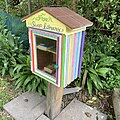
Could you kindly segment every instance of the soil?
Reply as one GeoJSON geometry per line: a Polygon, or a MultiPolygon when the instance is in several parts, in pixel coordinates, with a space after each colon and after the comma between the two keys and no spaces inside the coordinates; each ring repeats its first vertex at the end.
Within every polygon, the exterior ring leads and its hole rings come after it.
{"type": "Polygon", "coordinates": [[[106,113],[104,114],[108,115],[108,120],[115,120],[114,107],[113,109],[112,98],[112,92],[108,92],[104,91],[99,92],[97,95],[95,93],[94,96],[91,97],[88,92],[89,91],[83,90],[81,91],[80,91],[77,93],[75,93],[63,96],[62,109],[64,109],[75,97],[82,102],[94,108],[95,108],[103,113],[106,113]]]}

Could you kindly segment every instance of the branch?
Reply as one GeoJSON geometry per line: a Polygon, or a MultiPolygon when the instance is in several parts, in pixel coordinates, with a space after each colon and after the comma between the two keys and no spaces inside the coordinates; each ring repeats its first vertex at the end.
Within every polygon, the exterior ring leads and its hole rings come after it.
{"type": "Polygon", "coordinates": [[[5,0],[6,7],[6,11],[8,14],[8,0],[5,0]]]}
{"type": "Polygon", "coordinates": [[[85,70],[83,77],[82,84],[82,88],[83,90],[85,85],[88,72],[88,70],[85,70]]]}

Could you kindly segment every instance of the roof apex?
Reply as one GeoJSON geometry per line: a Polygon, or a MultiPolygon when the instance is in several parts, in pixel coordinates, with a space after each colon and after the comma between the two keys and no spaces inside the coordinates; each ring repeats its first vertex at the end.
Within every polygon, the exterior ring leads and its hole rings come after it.
{"type": "Polygon", "coordinates": [[[23,21],[27,20],[26,19],[39,12],[42,10],[46,11],[46,12],[58,20],[64,24],[68,27],[72,29],[79,29],[84,27],[88,27],[93,25],[93,23],[87,19],[78,14],[71,10],[65,7],[42,7],[42,8],[35,11],[29,15],[26,16],[21,19],[23,21]]]}

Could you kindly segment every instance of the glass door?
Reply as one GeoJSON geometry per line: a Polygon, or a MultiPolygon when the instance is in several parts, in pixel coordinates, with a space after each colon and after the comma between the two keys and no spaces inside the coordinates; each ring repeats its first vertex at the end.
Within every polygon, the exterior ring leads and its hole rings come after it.
{"type": "Polygon", "coordinates": [[[37,69],[46,73],[47,74],[48,74],[56,78],[56,67],[57,69],[56,60],[56,40],[44,37],[37,35],[35,35],[36,39],[35,38],[36,42],[36,52],[37,56],[36,54],[37,60],[37,69]]]}

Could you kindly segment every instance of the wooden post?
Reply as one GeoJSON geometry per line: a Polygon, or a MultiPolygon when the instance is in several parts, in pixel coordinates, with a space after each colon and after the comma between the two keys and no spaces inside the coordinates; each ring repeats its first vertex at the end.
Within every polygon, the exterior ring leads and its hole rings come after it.
{"type": "Polygon", "coordinates": [[[50,83],[48,83],[48,90],[47,94],[46,109],[45,114],[52,120],[60,113],[62,100],[63,92],[63,88],[61,87],[57,87],[53,85],[50,83]]]}

